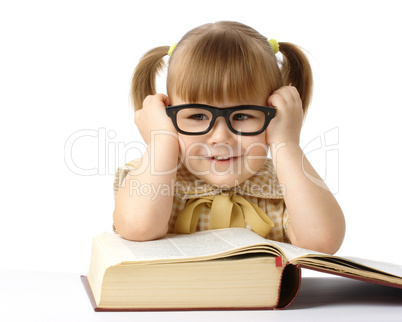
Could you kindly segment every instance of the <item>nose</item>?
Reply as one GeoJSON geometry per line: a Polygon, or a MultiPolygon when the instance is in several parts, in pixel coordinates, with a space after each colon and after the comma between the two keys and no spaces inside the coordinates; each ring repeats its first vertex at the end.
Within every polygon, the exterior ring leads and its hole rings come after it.
{"type": "Polygon", "coordinates": [[[212,128],[209,133],[210,134],[208,140],[210,145],[211,144],[215,144],[224,143],[232,145],[236,142],[236,134],[232,133],[228,126],[224,117],[218,117],[215,122],[214,126],[212,128]]]}

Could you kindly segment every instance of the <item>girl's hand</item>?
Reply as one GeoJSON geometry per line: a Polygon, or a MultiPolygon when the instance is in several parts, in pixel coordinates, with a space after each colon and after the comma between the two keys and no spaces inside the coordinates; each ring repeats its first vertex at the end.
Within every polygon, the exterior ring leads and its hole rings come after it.
{"type": "Polygon", "coordinates": [[[292,86],[283,86],[272,94],[267,100],[268,106],[277,108],[276,115],[271,121],[266,131],[266,136],[267,144],[295,143],[299,146],[300,135],[303,119],[302,101],[296,88],[292,86]]]}
{"type": "Polygon", "coordinates": [[[148,146],[149,146],[151,142],[152,133],[156,134],[155,131],[170,131],[177,134],[177,132],[173,125],[172,120],[166,115],[165,107],[169,105],[169,99],[166,95],[162,94],[157,94],[153,95],[150,95],[146,97],[143,103],[143,108],[135,112],[134,120],[139,130],[142,137],[148,146]]]}

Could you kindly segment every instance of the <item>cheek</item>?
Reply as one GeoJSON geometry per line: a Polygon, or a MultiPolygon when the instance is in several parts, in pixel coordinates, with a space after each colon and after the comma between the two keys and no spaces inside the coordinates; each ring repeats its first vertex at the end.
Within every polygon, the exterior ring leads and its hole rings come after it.
{"type": "Polygon", "coordinates": [[[247,171],[252,175],[259,171],[265,163],[268,153],[269,146],[266,144],[264,139],[255,140],[257,139],[253,138],[255,139],[251,140],[242,146],[246,148],[245,152],[246,158],[244,159],[247,171]]]}
{"type": "Polygon", "coordinates": [[[269,149],[268,145],[264,144],[251,144],[247,149],[246,153],[247,155],[256,156],[261,156],[266,157],[268,154],[268,149],[269,149]]]}
{"type": "Polygon", "coordinates": [[[263,136],[259,135],[255,137],[250,137],[250,139],[247,139],[247,138],[243,140],[242,145],[246,155],[255,156],[262,156],[266,157],[268,155],[268,151],[269,147],[266,143],[265,138],[265,133],[263,136]]]}
{"type": "Polygon", "coordinates": [[[194,137],[188,136],[180,136],[179,134],[180,148],[180,155],[183,156],[205,155],[207,154],[208,146],[204,143],[199,141],[195,135],[194,137]]]}

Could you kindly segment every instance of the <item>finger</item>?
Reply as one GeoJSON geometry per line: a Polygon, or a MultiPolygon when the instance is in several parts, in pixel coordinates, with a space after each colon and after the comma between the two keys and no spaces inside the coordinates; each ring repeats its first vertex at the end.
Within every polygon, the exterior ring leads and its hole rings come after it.
{"type": "Polygon", "coordinates": [[[147,95],[143,101],[143,107],[151,101],[154,95],[147,95]]]}
{"type": "Polygon", "coordinates": [[[151,107],[152,106],[164,107],[169,105],[169,97],[164,94],[157,94],[153,95],[149,95],[144,99],[143,104],[143,108],[147,106],[151,107]]]}
{"type": "Polygon", "coordinates": [[[281,92],[276,91],[268,98],[267,102],[269,107],[277,107],[282,106],[287,103],[286,102],[286,101],[280,93],[281,92]]]}
{"type": "Polygon", "coordinates": [[[168,96],[164,95],[164,97],[163,101],[165,105],[165,106],[169,106],[170,104],[170,100],[168,96]]]}
{"type": "Polygon", "coordinates": [[[154,95],[154,99],[155,99],[161,102],[166,106],[169,104],[169,100],[168,96],[164,95],[166,94],[159,93],[154,95]]]}
{"type": "Polygon", "coordinates": [[[296,87],[292,86],[288,86],[288,89],[289,97],[292,101],[296,103],[300,101],[300,95],[296,87]]]}
{"type": "Polygon", "coordinates": [[[142,111],[143,110],[137,110],[136,112],[135,110],[134,117],[134,122],[137,126],[138,124],[140,119],[140,115],[142,111]]]}
{"type": "Polygon", "coordinates": [[[274,106],[283,105],[283,103],[287,103],[288,102],[289,90],[288,86],[282,86],[282,87],[273,92],[269,98],[268,97],[268,102],[269,106],[274,106]]]}
{"type": "Polygon", "coordinates": [[[282,104],[280,105],[286,104],[288,105],[298,103],[300,100],[300,96],[296,88],[292,86],[283,86],[272,94],[268,101],[269,103],[267,104],[273,104],[273,106],[279,106],[272,103],[275,99],[278,103],[276,104],[282,104]],[[274,95],[278,95],[280,96],[282,100],[278,100],[280,99],[274,95]]]}
{"type": "Polygon", "coordinates": [[[294,102],[294,98],[296,94],[297,92],[297,90],[292,86],[285,86],[279,89],[281,95],[286,102],[288,104],[294,102]],[[296,93],[295,92],[296,90],[296,93]]]}

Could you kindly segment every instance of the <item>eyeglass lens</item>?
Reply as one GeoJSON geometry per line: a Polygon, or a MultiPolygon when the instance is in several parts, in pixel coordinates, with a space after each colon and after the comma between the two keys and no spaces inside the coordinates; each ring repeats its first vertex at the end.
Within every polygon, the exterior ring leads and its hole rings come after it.
{"type": "MultiPolygon", "coordinates": [[[[189,132],[201,132],[207,130],[213,120],[213,116],[211,112],[205,109],[199,108],[185,108],[178,111],[176,117],[177,125],[182,131],[189,132]]],[[[236,110],[230,114],[229,119],[231,127],[236,131],[244,133],[251,133],[259,131],[263,128],[265,121],[265,115],[263,111],[250,109],[243,110],[236,110]]]]}

